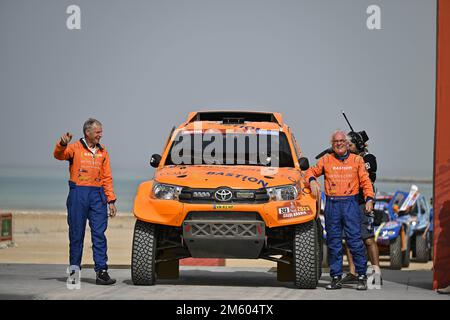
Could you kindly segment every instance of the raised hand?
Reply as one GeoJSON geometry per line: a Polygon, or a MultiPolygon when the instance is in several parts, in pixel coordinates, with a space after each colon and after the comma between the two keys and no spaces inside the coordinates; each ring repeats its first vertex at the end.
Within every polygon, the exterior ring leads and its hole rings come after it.
{"type": "Polygon", "coordinates": [[[61,136],[60,143],[60,145],[65,146],[70,142],[72,138],[72,134],[68,132],[66,134],[61,136]]]}

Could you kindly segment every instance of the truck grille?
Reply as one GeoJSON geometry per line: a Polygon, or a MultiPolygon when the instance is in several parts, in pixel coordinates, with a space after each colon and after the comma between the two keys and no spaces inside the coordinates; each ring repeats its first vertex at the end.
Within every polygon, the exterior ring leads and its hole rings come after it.
{"type": "Polygon", "coordinates": [[[186,203],[204,203],[202,204],[215,203],[219,204],[222,203],[240,203],[244,204],[261,203],[265,203],[269,201],[269,196],[266,189],[262,188],[255,190],[238,189],[234,189],[223,187],[211,189],[189,188],[183,188],[179,196],[179,201],[186,203]],[[231,192],[231,198],[224,201],[218,200],[218,197],[216,197],[216,192],[222,190],[226,190],[231,192]]]}

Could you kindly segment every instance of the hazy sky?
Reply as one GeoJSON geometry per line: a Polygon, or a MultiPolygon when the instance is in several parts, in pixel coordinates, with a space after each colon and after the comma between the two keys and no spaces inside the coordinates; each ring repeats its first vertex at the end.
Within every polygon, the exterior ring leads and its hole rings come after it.
{"type": "Polygon", "coordinates": [[[113,170],[146,168],[151,153],[159,153],[170,129],[184,120],[190,110],[222,108],[278,111],[293,129],[304,154],[313,162],[314,156],[328,146],[330,132],[337,128],[349,129],[339,111],[344,108],[356,131],[366,130],[370,138],[370,150],[378,157],[379,176],[412,176],[432,178],[435,99],[436,1],[424,0],[369,1],[363,0],[289,0],[178,0],[122,1],[0,0],[0,166],[60,166],[52,155],[54,144],[62,132],[71,131],[79,139],[83,122],[90,116],[103,122],[104,142],[111,154],[113,170]],[[66,7],[76,3],[81,9],[81,30],[68,30],[66,7]],[[369,30],[366,25],[368,6],[373,4],[381,8],[381,30],[369,30]]]}

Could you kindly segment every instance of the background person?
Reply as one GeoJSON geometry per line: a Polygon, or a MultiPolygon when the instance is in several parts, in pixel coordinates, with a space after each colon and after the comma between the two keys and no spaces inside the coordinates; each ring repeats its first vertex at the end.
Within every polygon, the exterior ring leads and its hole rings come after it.
{"type": "MultiPolygon", "coordinates": [[[[379,252],[374,233],[373,220],[372,218],[365,214],[365,202],[362,189],[360,189],[358,202],[360,207],[361,221],[361,235],[367,250],[370,261],[374,272],[373,283],[382,285],[381,270],[379,264],[379,252]]],[[[369,177],[373,185],[376,179],[377,164],[376,157],[368,152],[367,145],[363,143],[361,139],[355,134],[349,134],[349,151],[362,157],[365,163],[365,166],[369,174],[369,177]]],[[[349,272],[342,280],[342,284],[349,283],[357,283],[357,278],[354,261],[348,247],[346,244],[345,248],[349,266],[349,272]]]]}

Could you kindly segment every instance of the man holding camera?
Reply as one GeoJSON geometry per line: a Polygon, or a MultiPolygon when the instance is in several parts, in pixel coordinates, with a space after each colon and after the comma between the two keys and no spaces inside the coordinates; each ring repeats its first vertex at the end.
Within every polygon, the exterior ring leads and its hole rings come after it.
{"type": "Polygon", "coordinates": [[[307,170],[305,178],[309,182],[312,193],[319,199],[320,195],[320,186],[316,178],[324,174],[325,192],[326,196],[325,217],[325,227],[327,231],[327,243],[329,255],[330,273],[333,281],[325,288],[329,290],[341,289],[343,253],[342,246],[342,235],[344,230],[350,251],[353,257],[358,278],[357,290],[367,290],[367,264],[364,245],[361,236],[361,217],[358,202],[360,189],[362,187],[366,212],[372,212],[374,195],[371,182],[362,157],[349,152],[347,136],[345,132],[338,130],[331,135],[332,154],[328,153],[318,160],[316,165],[307,170]]]}
{"type": "MultiPolygon", "coordinates": [[[[373,219],[364,213],[364,206],[365,202],[362,190],[360,190],[359,197],[359,201],[361,216],[361,235],[367,249],[368,255],[374,272],[373,277],[373,284],[382,285],[381,270],[379,264],[379,252],[374,233],[373,223],[373,219]]],[[[372,184],[375,182],[376,178],[377,164],[376,157],[368,152],[367,146],[366,142],[368,138],[364,131],[360,133],[351,131],[348,135],[349,143],[349,152],[360,155],[363,159],[372,184]]],[[[345,247],[349,266],[349,272],[342,280],[342,284],[346,284],[357,283],[358,279],[356,275],[355,266],[352,256],[347,246],[345,247]]]]}

